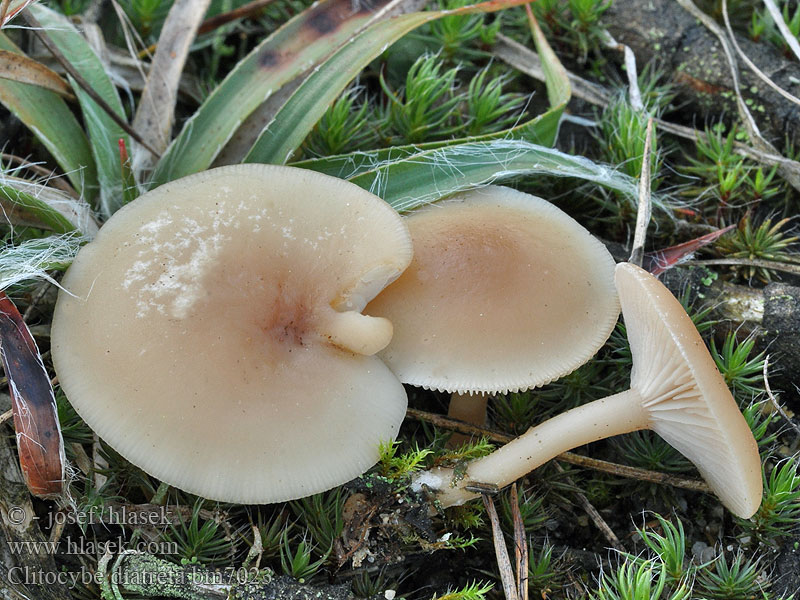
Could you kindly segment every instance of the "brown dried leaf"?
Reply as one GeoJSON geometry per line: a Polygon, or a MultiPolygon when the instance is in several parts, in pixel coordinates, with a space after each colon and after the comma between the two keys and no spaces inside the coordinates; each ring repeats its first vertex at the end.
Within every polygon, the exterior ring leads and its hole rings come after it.
{"type": "Polygon", "coordinates": [[[17,308],[4,292],[0,292],[0,356],[7,376],[11,399],[21,470],[28,488],[33,495],[40,497],[51,497],[60,495],[64,487],[64,470],[65,460],[64,447],[58,420],[55,396],[49,378],[34,340],[17,308]]]}
{"type": "Polygon", "coordinates": [[[24,55],[0,49],[0,78],[7,79],[20,83],[34,85],[54,92],[70,100],[74,100],[75,98],[68,83],[52,70],[38,62],[24,55]]]}

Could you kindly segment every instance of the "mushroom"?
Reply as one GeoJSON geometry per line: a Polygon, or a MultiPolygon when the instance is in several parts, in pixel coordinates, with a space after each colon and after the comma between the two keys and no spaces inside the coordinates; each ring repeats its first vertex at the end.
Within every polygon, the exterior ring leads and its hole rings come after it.
{"type": "Polygon", "coordinates": [[[539,387],[572,371],[593,356],[609,336],[617,321],[619,306],[613,283],[614,261],[605,247],[575,220],[547,201],[509,188],[490,186],[460,194],[412,213],[406,219],[414,244],[414,257],[408,269],[369,304],[364,313],[388,318],[396,328],[392,341],[379,355],[404,383],[453,393],[449,415],[475,422],[486,412],[486,395],[539,387]],[[484,394],[482,398],[467,399],[464,394],[484,394]]]}
{"type": "Polygon", "coordinates": [[[52,327],[52,355],[61,385],[81,417],[113,448],[143,470],[176,487],[219,501],[258,503],[283,501],[326,490],[358,476],[378,460],[379,442],[393,440],[405,415],[406,395],[401,383],[374,353],[388,344],[393,326],[385,319],[361,315],[362,307],[409,264],[413,250],[404,221],[380,199],[354,185],[308,170],[254,164],[223,167],[164,184],[118,211],[80,253],[65,276],[52,327]]]}
{"type": "Polygon", "coordinates": [[[438,469],[421,474],[415,481],[417,488],[425,485],[435,491],[443,507],[460,504],[477,495],[466,490],[474,485],[505,486],[566,450],[601,439],[641,429],[654,430],[691,461],[730,512],[745,519],[752,516],[760,504],[762,493],[761,463],[756,442],[697,330],[681,305],[657,279],[642,269],[629,263],[617,264],[615,276],[633,359],[630,390],[572,409],[541,424],[489,455],[470,463],[463,478],[456,481],[452,469],[438,469]]]}

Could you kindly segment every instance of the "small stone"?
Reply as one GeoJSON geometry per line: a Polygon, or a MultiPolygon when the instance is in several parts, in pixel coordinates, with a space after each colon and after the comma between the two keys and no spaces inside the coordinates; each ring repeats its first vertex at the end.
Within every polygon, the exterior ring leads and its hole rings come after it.
{"type": "Polygon", "coordinates": [[[692,545],[691,549],[692,555],[697,562],[701,564],[707,563],[713,561],[716,555],[715,549],[704,542],[698,541],[692,545]]]}

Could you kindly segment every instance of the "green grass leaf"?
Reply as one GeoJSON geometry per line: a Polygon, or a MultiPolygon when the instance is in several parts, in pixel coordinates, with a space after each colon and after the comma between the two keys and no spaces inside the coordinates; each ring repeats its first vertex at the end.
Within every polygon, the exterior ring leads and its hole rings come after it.
{"type": "MultiPolygon", "coordinates": [[[[100,187],[100,196],[99,207],[104,216],[111,216],[123,203],[123,181],[119,153],[119,140],[123,138],[127,147],[131,146],[126,133],[116,124],[112,118],[89,97],[87,93],[70,78],[70,82],[78,98],[89,135],[100,187]]],[[[33,4],[28,8],[46,29],[48,35],[73,66],[93,88],[122,118],[126,117],[117,91],[96,54],[67,18],[40,4],[33,4]]]]}
{"type": "MultiPolygon", "coordinates": [[[[32,85],[0,79],[0,100],[39,140],[47,149],[64,172],[74,188],[89,201],[96,195],[97,175],[88,141],[80,125],[64,100],[55,93],[32,85]]],[[[20,54],[22,53],[5,34],[0,33],[0,49],[20,54]]]]}
{"type": "Polygon", "coordinates": [[[584,179],[635,197],[637,188],[634,180],[608,166],[595,163],[588,159],[563,153],[557,150],[525,141],[512,139],[470,142],[417,152],[402,148],[388,155],[384,151],[356,153],[300,163],[296,165],[346,179],[381,197],[399,211],[407,211],[453,193],[517,176],[543,174],[584,179]]]}
{"type": "MultiPolygon", "coordinates": [[[[244,162],[283,164],[287,162],[328,108],[360,71],[376,58],[390,45],[407,33],[426,23],[448,16],[495,11],[523,3],[528,0],[495,0],[452,10],[420,12],[406,14],[373,24],[335,53],[304,81],[279,111],[251,149],[244,162]]],[[[532,127],[520,127],[516,134],[524,137],[532,127]]],[[[537,140],[542,142],[552,136],[536,134],[537,140]]],[[[503,134],[493,134],[499,138],[503,134]]]]}
{"type": "Polygon", "coordinates": [[[63,214],[48,204],[45,200],[38,198],[19,189],[14,185],[14,181],[10,179],[0,182],[0,206],[8,219],[12,222],[19,220],[27,224],[61,233],[67,233],[75,230],[76,226],[63,214]]]}
{"type": "Polygon", "coordinates": [[[565,69],[548,43],[532,12],[528,11],[529,22],[533,36],[534,43],[539,54],[544,73],[548,99],[552,108],[563,110],[571,96],[571,86],[565,69]]]}
{"type": "Polygon", "coordinates": [[[289,21],[250,52],[215,89],[186,124],[156,166],[152,181],[153,187],[183,176],[206,169],[245,119],[276,90],[302,73],[318,64],[336,48],[349,40],[375,18],[390,1],[378,0],[374,3],[357,5],[362,8],[354,13],[352,0],[323,0],[289,21]]]}
{"type": "MultiPolygon", "coordinates": [[[[552,146],[555,142],[562,113],[571,95],[571,89],[566,72],[539,29],[532,26],[535,41],[543,62],[551,108],[544,113],[518,126],[488,135],[414,145],[400,146],[369,152],[361,152],[296,162],[295,166],[316,170],[333,176],[354,180],[361,175],[368,177],[367,173],[378,169],[377,165],[398,164],[405,160],[413,160],[415,156],[429,156],[432,150],[453,146],[463,146],[470,143],[497,141],[521,140],[545,147],[552,146]]],[[[290,99],[279,114],[283,120],[274,120],[274,127],[281,127],[281,135],[287,139],[291,137],[283,123],[299,128],[307,126],[307,121],[301,123],[296,117],[292,124],[292,115],[315,114],[315,122],[327,106],[332,100],[325,96],[325,89],[306,88],[304,84],[290,99]],[[295,102],[301,107],[301,99],[294,100],[305,88],[308,94],[320,99],[315,106],[312,101],[303,107],[306,113],[302,113],[289,105],[295,102]]],[[[277,144],[281,144],[277,129],[270,134],[277,144]]],[[[271,158],[281,163],[280,152],[270,152],[271,158]]],[[[287,152],[287,145],[282,143],[281,152],[287,152]]],[[[337,95],[347,82],[336,90],[337,95]]],[[[627,183],[621,185],[629,191],[627,183]]],[[[314,76],[325,77],[315,72],[314,76]]],[[[304,129],[306,135],[311,129],[304,129]]],[[[489,180],[493,179],[484,171],[489,180]]],[[[471,147],[465,146],[468,153],[471,147]]],[[[348,50],[344,48],[338,54],[348,50]]],[[[473,186],[468,184],[463,189],[473,186]]]]}

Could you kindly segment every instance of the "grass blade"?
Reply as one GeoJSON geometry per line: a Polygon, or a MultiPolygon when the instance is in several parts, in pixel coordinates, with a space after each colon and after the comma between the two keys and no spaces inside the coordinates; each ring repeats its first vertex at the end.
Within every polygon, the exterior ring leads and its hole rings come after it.
{"type": "Polygon", "coordinates": [[[453,193],[516,176],[542,174],[583,179],[636,197],[637,187],[635,180],[604,165],[597,164],[586,158],[569,155],[554,149],[533,144],[523,140],[491,140],[454,145],[416,153],[385,162],[374,162],[371,169],[363,170],[373,156],[367,153],[353,155],[359,166],[356,172],[348,175],[346,162],[341,160],[338,175],[381,197],[399,211],[407,211],[453,193]]]}
{"type": "MultiPolygon", "coordinates": [[[[393,163],[433,149],[484,141],[518,139],[542,146],[552,146],[555,142],[561,117],[563,111],[571,96],[571,88],[566,71],[549,45],[534,18],[531,22],[534,41],[541,58],[551,108],[548,111],[524,123],[506,130],[488,135],[414,145],[400,146],[369,152],[326,157],[293,163],[299,167],[308,168],[341,178],[351,179],[374,168],[378,163],[393,163]]],[[[326,89],[319,87],[307,87],[308,81],[301,86],[307,95],[302,98],[291,98],[267,131],[278,151],[265,152],[260,158],[273,160],[279,162],[282,153],[288,152],[288,140],[297,141],[293,133],[287,130],[287,126],[293,126],[307,135],[314,124],[308,127],[309,119],[304,116],[313,114],[317,121],[335,97],[326,96],[326,89]],[[315,106],[313,98],[320,98],[315,106]]],[[[337,95],[347,84],[340,81],[330,82],[330,86],[341,85],[336,88],[337,95]]],[[[329,69],[319,71],[311,76],[319,80],[325,77],[329,69]]],[[[346,53],[347,47],[338,52],[337,56],[346,53]]],[[[335,78],[335,73],[327,75],[329,79],[335,78]]],[[[337,68],[345,68],[345,65],[336,64],[337,68]]],[[[271,162],[268,160],[260,160],[256,162],[271,162]]],[[[269,146],[265,140],[265,150],[269,146]]],[[[337,58],[333,57],[329,63],[337,58]]]]}
{"type": "Polygon", "coordinates": [[[0,354],[8,382],[12,405],[21,472],[31,493],[39,497],[57,497],[62,493],[65,482],[65,452],[58,419],[55,395],[36,343],[17,308],[4,292],[0,292],[0,354]]]}
{"type": "MultiPolygon", "coordinates": [[[[421,12],[407,14],[373,24],[326,60],[321,68],[311,74],[299,87],[277,114],[256,142],[244,162],[284,164],[300,145],[329,106],[366,65],[377,57],[391,44],[407,33],[426,23],[446,16],[495,11],[524,3],[530,0],[495,0],[453,10],[421,12]]],[[[530,122],[513,132],[520,137],[532,136],[536,128],[530,122]]],[[[555,134],[549,135],[543,131],[536,134],[536,142],[545,143],[555,134]]],[[[509,132],[501,132],[490,137],[505,137],[509,132]]],[[[564,109],[562,105],[557,116],[564,109]]]]}
{"type": "MultiPolygon", "coordinates": [[[[80,125],[62,98],[50,91],[32,85],[6,80],[0,80],[0,101],[23,123],[30,129],[47,149],[64,172],[74,188],[88,200],[92,199],[97,187],[97,175],[88,141],[80,125]]],[[[0,33],[0,49],[17,54],[23,54],[4,33],[0,33]]]]}
{"type": "MultiPolygon", "coordinates": [[[[210,0],[176,0],[170,9],[160,34],[159,40],[137,111],[133,121],[133,127],[150,146],[161,152],[167,148],[174,120],[174,112],[180,80],[189,50],[199,25],[210,4],[210,0]]],[[[147,150],[134,153],[133,168],[134,172],[139,173],[150,169],[154,163],[154,157],[147,150]]]]}
{"type": "Polygon", "coordinates": [[[529,6],[525,6],[534,42],[542,64],[548,97],[551,107],[555,108],[560,106],[562,110],[570,100],[571,94],[571,87],[567,73],[565,69],[548,43],[529,6]]]}
{"type": "Polygon", "coordinates": [[[372,3],[353,4],[352,0],[322,0],[288,22],[260,44],[238,64],[209,96],[183,128],[156,166],[153,176],[153,186],[208,168],[216,156],[246,117],[250,114],[274,92],[286,83],[320,62],[325,57],[385,11],[395,0],[376,0],[372,3]]]}
{"type": "MultiPolygon", "coordinates": [[[[12,178],[4,178],[4,182],[0,182],[0,207],[4,214],[5,219],[11,223],[18,222],[54,231],[58,233],[67,233],[75,230],[76,226],[69,218],[43,200],[25,192],[19,189],[12,178]]],[[[64,195],[64,199],[75,203],[76,201],[64,195]]]]}
{"type": "MultiPolygon", "coordinates": [[[[97,170],[100,189],[99,210],[105,217],[110,216],[122,205],[123,184],[118,147],[120,138],[125,140],[126,147],[130,147],[128,136],[110,116],[81,88],[70,77],[70,82],[78,98],[89,135],[92,153],[97,170]]],[[[95,91],[121,118],[126,117],[117,91],[107,74],[102,63],[86,41],[67,18],[39,4],[33,4],[28,8],[37,20],[45,27],[50,38],[73,66],[95,91]]]]}

